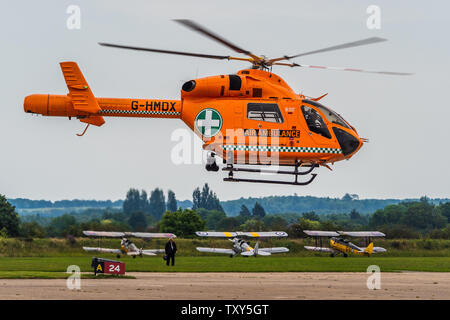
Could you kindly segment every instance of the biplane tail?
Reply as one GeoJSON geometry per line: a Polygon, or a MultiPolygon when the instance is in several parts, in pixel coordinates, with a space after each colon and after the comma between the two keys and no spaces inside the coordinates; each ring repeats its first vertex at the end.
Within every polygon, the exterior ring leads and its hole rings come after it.
{"type": "Polygon", "coordinates": [[[369,255],[371,255],[373,253],[373,249],[374,245],[372,241],[364,250],[364,252],[368,254],[369,255]]]}
{"type": "Polygon", "coordinates": [[[255,255],[259,254],[258,253],[259,246],[259,242],[257,241],[254,248],[255,255]]]}

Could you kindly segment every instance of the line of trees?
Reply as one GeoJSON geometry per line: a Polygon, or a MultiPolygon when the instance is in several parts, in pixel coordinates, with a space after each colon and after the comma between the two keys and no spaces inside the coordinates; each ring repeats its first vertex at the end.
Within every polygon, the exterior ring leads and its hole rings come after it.
{"type": "Polygon", "coordinates": [[[228,216],[221,205],[218,197],[206,183],[202,188],[196,188],[193,192],[192,199],[193,207],[189,209],[178,208],[175,193],[169,189],[167,199],[162,189],[156,188],[148,195],[145,190],[130,189],[127,193],[121,209],[91,209],[82,213],[65,214],[55,218],[46,218],[38,215],[33,217],[28,216],[19,218],[14,208],[4,196],[0,196],[0,237],[43,237],[80,236],[82,230],[129,231],[171,232],[183,237],[193,237],[196,230],[237,231],[257,231],[274,230],[287,231],[290,237],[304,237],[303,229],[330,230],[379,230],[386,233],[389,238],[416,238],[425,237],[450,239],[450,202],[435,204],[425,197],[417,201],[403,202],[377,210],[372,214],[362,214],[354,209],[347,213],[319,214],[313,211],[299,213],[267,214],[265,208],[258,201],[250,208],[242,204],[237,216],[228,216]]]}
{"type": "Polygon", "coordinates": [[[126,215],[130,215],[137,212],[141,212],[144,214],[148,214],[152,216],[155,220],[160,220],[162,216],[166,209],[174,211],[177,209],[177,204],[174,191],[168,190],[168,202],[166,203],[165,197],[164,193],[162,189],[156,188],[151,192],[149,197],[144,189],[139,192],[139,190],[132,188],[126,193],[126,198],[123,203],[123,211],[126,215]]]}
{"type": "Polygon", "coordinates": [[[429,202],[428,198],[424,197],[416,202],[405,202],[395,205],[390,205],[382,209],[376,211],[370,216],[369,227],[379,228],[386,231],[387,234],[395,234],[399,237],[412,238],[418,237],[422,234],[428,234],[432,237],[439,238],[445,238],[450,239],[450,202],[442,203],[438,205],[434,205],[429,202]]]}
{"type": "Polygon", "coordinates": [[[123,205],[123,212],[124,216],[117,222],[128,223],[130,228],[137,231],[144,231],[147,227],[152,225],[161,220],[163,214],[167,211],[173,212],[177,210],[177,202],[175,194],[172,190],[169,190],[167,196],[167,203],[163,190],[159,188],[152,190],[149,197],[145,190],[139,190],[132,188],[127,192],[123,205]]]}
{"type": "Polygon", "coordinates": [[[16,198],[14,199],[8,199],[11,205],[15,206],[17,208],[26,209],[49,208],[69,208],[82,207],[99,208],[114,207],[121,206],[124,200],[118,200],[114,201],[108,200],[78,200],[80,199],[54,201],[54,202],[47,200],[34,200],[22,198],[16,198]]]}
{"type": "Polygon", "coordinates": [[[208,184],[206,182],[201,191],[200,192],[200,188],[196,188],[193,193],[193,204],[192,209],[195,210],[201,208],[209,210],[215,210],[219,211],[224,212],[219,199],[215,193],[210,189],[208,184]]]}
{"type": "Polygon", "coordinates": [[[15,211],[15,207],[11,205],[3,195],[0,195],[0,236],[5,237],[10,236],[14,237],[19,235],[19,216],[15,211]]]}
{"type": "MultiPolygon", "coordinates": [[[[14,208],[3,195],[0,199],[0,237],[50,237],[81,236],[83,230],[96,230],[111,231],[115,230],[130,231],[160,231],[173,232],[174,228],[182,235],[188,236],[192,230],[196,231],[204,229],[205,223],[195,210],[177,208],[177,201],[175,193],[169,189],[167,193],[167,199],[162,189],[156,188],[148,195],[147,191],[130,188],[127,193],[121,211],[110,209],[101,209],[97,211],[91,208],[88,215],[92,213],[92,218],[86,219],[84,212],[67,214],[52,218],[46,218],[39,215],[25,217],[21,222],[14,208]]],[[[225,215],[216,194],[205,183],[201,192],[199,188],[194,190],[193,199],[197,209],[204,209],[219,210],[225,215]]]]}

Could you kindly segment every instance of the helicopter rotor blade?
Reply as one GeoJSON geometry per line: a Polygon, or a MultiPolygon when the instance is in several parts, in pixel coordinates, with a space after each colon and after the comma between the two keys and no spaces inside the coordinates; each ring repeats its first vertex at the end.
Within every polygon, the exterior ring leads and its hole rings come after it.
{"type": "Polygon", "coordinates": [[[282,57],[268,60],[267,62],[270,66],[271,65],[275,62],[283,60],[290,60],[290,59],[313,54],[337,50],[349,48],[360,46],[382,42],[387,41],[387,39],[376,37],[372,37],[370,38],[364,39],[352,42],[350,42],[321,49],[307,52],[298,54],[297,55],[287,56],[282,57]]]}
{"type": "Polygon", "coordinates": [[[220,36],[207,29],[194,21],[186,19],[175,19],[174,21],[181,24],[186,27],[192,30],[200,33],[207,37],[208,37],[239,53],[247,55],[258,61],[263,59],[253,54],[249,51],[243,49],[234,44],[220,36]]]}
{"type": "Polygon", "coordinates": [[[98,44],[103,46],[110,47],[125,49],[128,49],[140,51],[154,52],[159,53],[170,54],[196,57],[205,58],[224,60],[225,59],[229,60],[231,56],[214,55],[206,54],[194,53],[179,51],[165,50],[148,48],[140,47],[130,46],[115,44],[99,42],[98,44]]]}
{"type": "Polygon", "coordinates": [[[387,71],[372,71],[354,68],[340,67],[318,66],[293,63],[282,63],[276,62],[272,64],[275,65],[280,65],[292,67],[303,67],[317,69],[326,69],[330,70],[347,71],[366,73],[371,73],[389,75],[413,75],[414,73],[395,72],[387,71]]]}

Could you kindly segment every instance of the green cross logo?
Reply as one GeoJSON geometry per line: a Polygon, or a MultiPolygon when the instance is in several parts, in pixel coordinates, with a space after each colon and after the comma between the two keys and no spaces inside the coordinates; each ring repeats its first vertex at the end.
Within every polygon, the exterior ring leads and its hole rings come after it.
{"type": "Polygon", "coordinates": [[[198,131],[205,137],[212,137],[217,134],[220,130],[222,126],[222,118],[219,112],[214,109],[208,108],[204,109],[198,113],[195,119],[195,126],[198,131]]]}

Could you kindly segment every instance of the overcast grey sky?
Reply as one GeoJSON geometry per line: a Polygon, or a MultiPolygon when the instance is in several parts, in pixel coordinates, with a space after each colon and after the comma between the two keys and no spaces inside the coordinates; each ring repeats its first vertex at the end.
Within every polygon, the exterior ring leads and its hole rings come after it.
{"type": "Polygon", "coordinates": [[[251,196],[284,195],[291,194],[340,197],[347,192],[356,193],[365,198],[450,197],[449,126],[450,110],[448,100],[450,46],[448,39],[450,5],[448,1],[261,1],[106,1],[12,1],[3,6],[0,21],[2,37],[0,88],[2,94],[0,123],[1,151],[0,193],[12,198],[21,197],[36,199],[122,199],[129,187],[150,190],[156,187],[174,190],[179,199],[190,199],[194,188],[208,182],[222,200],[251,196]],[[360,135],[371,140],[351,160],[336,163],[333,172],[321,168],[314,183],[306,187],[225,183],[222,173],[207,173],[201,165],[174,165],[169,157],[174,144],[170,138],[174,129],[186,127],[181,120],[107,118],[103,128],[91,127],[83,138],[75,136],[85,128],[79,121],[28,115],[23,112],[23,98],[30,93],[67,94],[67,89],[58,62],[71,60],[77,62],[96,96],[179,99],[182,82],[196,77],[232,73],[247,67],[246,63],[221,61],[119,50],[97,46],[98,41],[216,54],[232,54],[230,50],[172,22],[175,17],[193,19],[235,43],[255,53],[274,57],[293,54],[374,36],[388,38],[388,42],[357,48],[308,56],[294,60],[299,63],[411,72],[416,72],[415,76],[399,77],[335,71],[279,68],[273,70],[295,90],[311,96],[330,93],[322,102],[338,112],[357,129],[360,135]],[[368,30],[366,9],[371,3],[381,7],[381,30],[368,30]],[[66,29],[67,7],[73,4],[81,8],[81,30],[66,29]]]}

